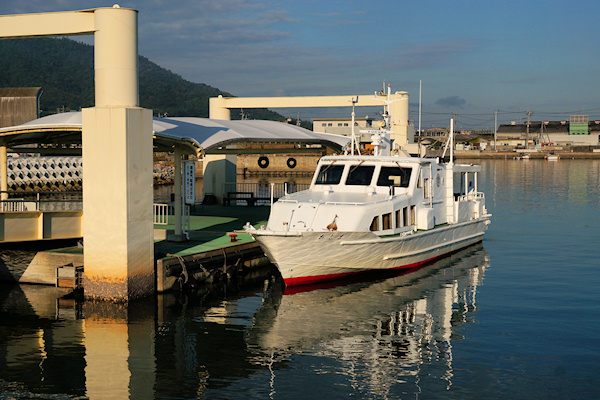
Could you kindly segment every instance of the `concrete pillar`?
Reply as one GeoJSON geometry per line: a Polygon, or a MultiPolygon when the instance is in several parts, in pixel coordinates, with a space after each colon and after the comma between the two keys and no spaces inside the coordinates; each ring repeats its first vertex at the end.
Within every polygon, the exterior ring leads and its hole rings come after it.
{"type": "Polygon", "coordinates": [[[83,212],[85,291],[86,297],[119,301],[125,301],[154,293],[153,191],[152,168],[152,111],[147,109],[118,107],[94,108],[84,109],[82,114],[83,170],[83,212]]]}
{"type": "MultiPolygon", "coordinates": [[[[226,189],[223,184],[226,183],[236,183],[236,167],[237,155],[205,155],[203,162],[203,187],[204,197],[207,194],[214,194],[219,205],[226,194],[226,189]]],[[[234,190],[234,186],[228,189],[230,190],[234,190]]]]}
{"type": "Polygon", "coordinates": [[[94,13],[96,31],[94,35],[95,104],[96,107],[113,106],[137,107],[139,103],[138,98],[138,59],[137,36],[137,10],[122,8],[98,8],[94,13]]]}
{"type": "Polygon", "coordinates": [[[209,98],[209,118],[213,119],[230,120],[231,118],[230,114],[230,110],[227,105],[227,99],[220,95],[216,98],[209,98]]]}
{"type": "Polygon", "coordinates": [[[7,149],[4,141],[0,141],[0,189],[1,193],[0,196],[0,200],[8,200],[8,193],[5,192],[8,190],[7,174],[8,176],[7,159],[7,149]]]}
{"type": "Polygon", "coordinates": [[[137,31],[137,10],[113,7],[97,9],[94,13],[95,33],[95,84],[96,108],[83,109],[82,124],[84,221],[83,219],[84,247],[85,297],[118,301],[126,301],[152,294],[154,290],[152,143],[152,111],[138,108],[137,31]]]}
{"type": "Polygon", "coordinates": [[[392,139],[393,139],[402,146],[404,146],[408,143],[413,143],[414,139],[414,131],[410,130],[408,125],[409,105],[409,97],[407,92],[396,92],[389,97],[393,101],[389,106],[390,121],[391,129],[394,133],[392,139]]]}

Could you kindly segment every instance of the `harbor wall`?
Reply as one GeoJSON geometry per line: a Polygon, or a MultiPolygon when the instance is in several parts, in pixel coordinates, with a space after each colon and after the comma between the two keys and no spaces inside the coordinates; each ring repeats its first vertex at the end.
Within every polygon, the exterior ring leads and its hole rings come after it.
{"type": "MultiPolygon", "coordinates": [[[[548,151],[514,151],[498,152],[490,151],[468,150],[462,151],[454,151],[455,158],[460,159],[512,159],[523,154],[529,154],[531,159],[543,159],[552,152],[548,151]]],[[[552,153],[560,156],[560,158],[567,159],[600,159],[600,152],[579,152],[563,150],[554,150],[552,153]]]]}
{"type": "Polygon", "coordinates": [[[312,175],[321,156],[313,154],[309,155],[301,154],[253,154],[251,155],[239,155],[237,158],[237,174],[246,176],[249,175],[281,175],[283,174],[292,176],[297,175],[312,175]]]}

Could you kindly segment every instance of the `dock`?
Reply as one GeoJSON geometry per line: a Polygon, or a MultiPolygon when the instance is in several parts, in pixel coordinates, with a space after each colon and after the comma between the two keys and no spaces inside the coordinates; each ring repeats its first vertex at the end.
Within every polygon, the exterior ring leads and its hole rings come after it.
{"type": "Polygon", "coordinates": [[[270,207],[264,206],[242,206],[196,205],[191,211],[190,220],[189,241],[177,242],[169,240],[174,228],[172,224],[163,226],[165,238],[155,241],[155,248],[157,291],[162,292],[173,290],[195,289],[199,284],[236,279],[262,276],[262,270],[271,271],[272,266],[258,245],[249,234],[240,231],[247,222],[256,227],[267,224],[270,207]]]}
{"type": "MultiPolygon", "coordinates": [[[[257,228],[267,223],[270,207],[266,206],[242,206],[196,205],[190,209],[188,240],[182,241],[172,241],[174,231],[173,216],[170,216],[168,225],[155,225],[155,240],[154,244],[156,288],[157,292],[196,290],[201,286],[215,287],[234,282],[240,283],[246,280],[263,279],[275,270],[251,235],[239,231],[248,222],[257,228]]],[[[0,249],[0,280],[24,283],[44,284],[71,289],[85,289],[85,282],[82,278],[83,272],[83,246],[75,240],[69,241],[51,241],[39,242],[37,248],[33,242],[15,249],[7,247],[0,249]]]]}

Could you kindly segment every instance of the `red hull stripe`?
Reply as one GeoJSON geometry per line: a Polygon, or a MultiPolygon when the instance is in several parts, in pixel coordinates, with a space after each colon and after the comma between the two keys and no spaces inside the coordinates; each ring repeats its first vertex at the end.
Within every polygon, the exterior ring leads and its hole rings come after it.
{"type": "Polygon", "coordinates": [[[471,246],[472,244],[461,248],[423,261],[382,270],[364,270],[353,272],[334,274],[317,275],[284,279],[284,284],[288,287],[302,285],[307,285],[321,282],[341,279],[350,277],[370,271],[388,271],[397,270],[412,269],[425,266],[471,246]]]}

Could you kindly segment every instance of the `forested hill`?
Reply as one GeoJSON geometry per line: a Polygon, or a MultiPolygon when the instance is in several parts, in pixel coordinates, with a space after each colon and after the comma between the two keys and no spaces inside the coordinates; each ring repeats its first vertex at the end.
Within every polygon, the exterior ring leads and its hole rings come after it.
{"type": "MultiPolygon", "coordinates": [[[[94,106],[94,79],[93,46],[88,45],[65,38],[37,38],[26,39],[0,40],[0,87],[41,87],[43,91],[40,107],[43,115],[51,114],[63,109],[67,111],[94,106]]],[[[229,97],[231,94],[201,83],[193,83],[172,72],[161,67],[140,55],[139,60],[139,94],[141,107],[152,109],[155,115],[185,116],[208,117],[208,98],[222,94],[229,97]]],[[[283,116],[269,110],[249,110],[244,111],[249,118],[260,119],[284,120],[283,116]]],[[[240,113],[232,110],[231,114],[233,119],[238,119],[240,113]]]]}

